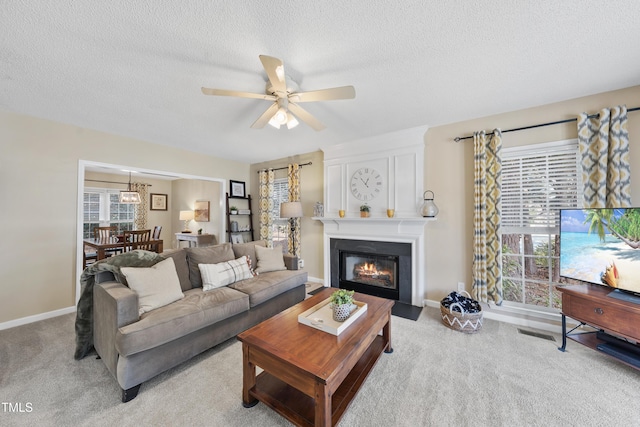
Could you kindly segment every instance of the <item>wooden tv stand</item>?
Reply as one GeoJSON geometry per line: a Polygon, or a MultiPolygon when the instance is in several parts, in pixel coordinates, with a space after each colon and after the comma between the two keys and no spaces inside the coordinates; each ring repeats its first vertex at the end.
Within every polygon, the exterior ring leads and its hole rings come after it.
{"type": "MultiPolygon", "coordinates": [[[[590,348],[597,350],[597,346],[606,342],[598,337],[598,331],[571,333],[580,326],[586,325],[615,337],[626,339],[636,343],[640,342],[640,304],[621,300],[607,296],[613,289],[605,286],[593,285],[572,285],[556,287],[562,294],[562,326],[563,342],[559,350],[565,352],[567,337],[590,348]],[[567,316],[579,321],[579,325],[567,332],[566,327],[566,320],[567,316]]],[[[627,341],[621,340],[624,345],[631,347],[634,352],[637,347],[639,362],[640,360],[640,345],[630,345],[627,341]]],[[[640,370],[638,363],[630,363],[622,359],[617,358],[623,363],[640,370]]]]}

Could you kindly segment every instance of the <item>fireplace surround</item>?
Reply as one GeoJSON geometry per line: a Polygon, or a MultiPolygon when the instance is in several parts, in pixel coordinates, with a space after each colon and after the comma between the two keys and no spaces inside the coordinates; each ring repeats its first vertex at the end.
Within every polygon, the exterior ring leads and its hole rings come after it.
{"type": "Polygon", "coordinates": [[[407,243],[349,239],[330,239],[331,286],[395,300],[406,303],[411,305],[411,244],[407,243]]]}
{"type": "MultiPolygon", "coordinates": [[[[407,275],[408,279],[401,278],[399,282],[411,284],[400,289],[402,293],[397,296],[397,300],[418,307],[424,306],[426,265],[424,263],[424,227],[426,223],[435,220],[431,218],[414,217],[410,218],[340,218],[314,217],[324,225],[324,268],[325,286],[339,287],[339,263],[332,263],[332,241],[368,241],[403,244],[405,251],[410,251],[410,256],[405,257],[402,262],[409,263],[409,268],[401,268],[407,275]]],[[[379,253],[385,255],[394,255],[385,249],[379,253]]]]}

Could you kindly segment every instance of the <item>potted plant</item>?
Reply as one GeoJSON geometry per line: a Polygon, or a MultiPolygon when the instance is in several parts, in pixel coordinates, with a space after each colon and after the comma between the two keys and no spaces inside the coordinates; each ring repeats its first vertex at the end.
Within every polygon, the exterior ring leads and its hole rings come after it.
{"type": "Polygon", "coordinates": [[[234,215],[238,214],[238,208],[235,206],[231,206],[230,209],[230,214],[234,215]]]}
{"type": "Polygon", "coordinates": [[[362,205],[361,205],[359,209],[360,209],[360,216],[364,218],[369,217],[370,207],[366,204],[362,205]]]}
{"type": "Polygon", "coordinates": [[[333,318],[335,321],[342,322],[346,320],[350,315],[352,311],[354,290],[349,291],[344,289],[340,289],[334,292],[333,292],[330,298],[330,301],[332,305],[333,314],[333,318]]]}

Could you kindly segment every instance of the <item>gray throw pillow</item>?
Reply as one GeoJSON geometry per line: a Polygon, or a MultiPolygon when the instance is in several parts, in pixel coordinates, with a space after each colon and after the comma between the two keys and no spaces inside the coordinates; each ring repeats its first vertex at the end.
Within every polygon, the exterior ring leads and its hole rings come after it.
{"type": "Polygon", "coordinates": [[[256,273],[260,274],[273,271],[286,270],[283,254],[281,250],[277,248],[264,248],[260,246],[255,246],[257,261],[257,265],[255,269],[256,273]]]}
{"type": "Polygon", "coordinates": [[[239,244],[234,244],[232,245],[234,253],[236,258],[239,258],[243,256],[248,256],[250,260],[252,268],[255,268],[257,264],[257,259],[256,257],[255,246],[267,247],[267,243],[266,240],[260,240],[256,241],[239,244]]]}
{"type": "Polygon", "coordinates": [[[205,247],[191,248],[186,248],[189,267],[190,280],[193,288],[202,287],[202,280],[200,270],[198,266],[200,264],[215,264],[227,261],[234,260],[235,256],[230,243],[224,243],[219,245],[205,247]]]}

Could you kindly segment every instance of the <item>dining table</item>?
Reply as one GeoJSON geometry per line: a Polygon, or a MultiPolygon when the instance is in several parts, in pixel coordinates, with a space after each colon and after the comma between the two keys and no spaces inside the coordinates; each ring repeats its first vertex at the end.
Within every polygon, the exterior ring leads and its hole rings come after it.
{"type": "MultiPolygon", "coordinates": [[[[123,242],[121,238],[103,239],[87,238],[83,240],[83,244],[96,250],[97,260],[105,259],[106,257],[107,250],[112,249],[120,249],[124,252],[127,246],[132,246],[132,243],[123,242]]],[[[133,245],[140,244],[148,245],[152,248],[152,252],[163,253],[163,240],[157,239],[153,239],[148,241],[134,243],[133,245]]]]}

